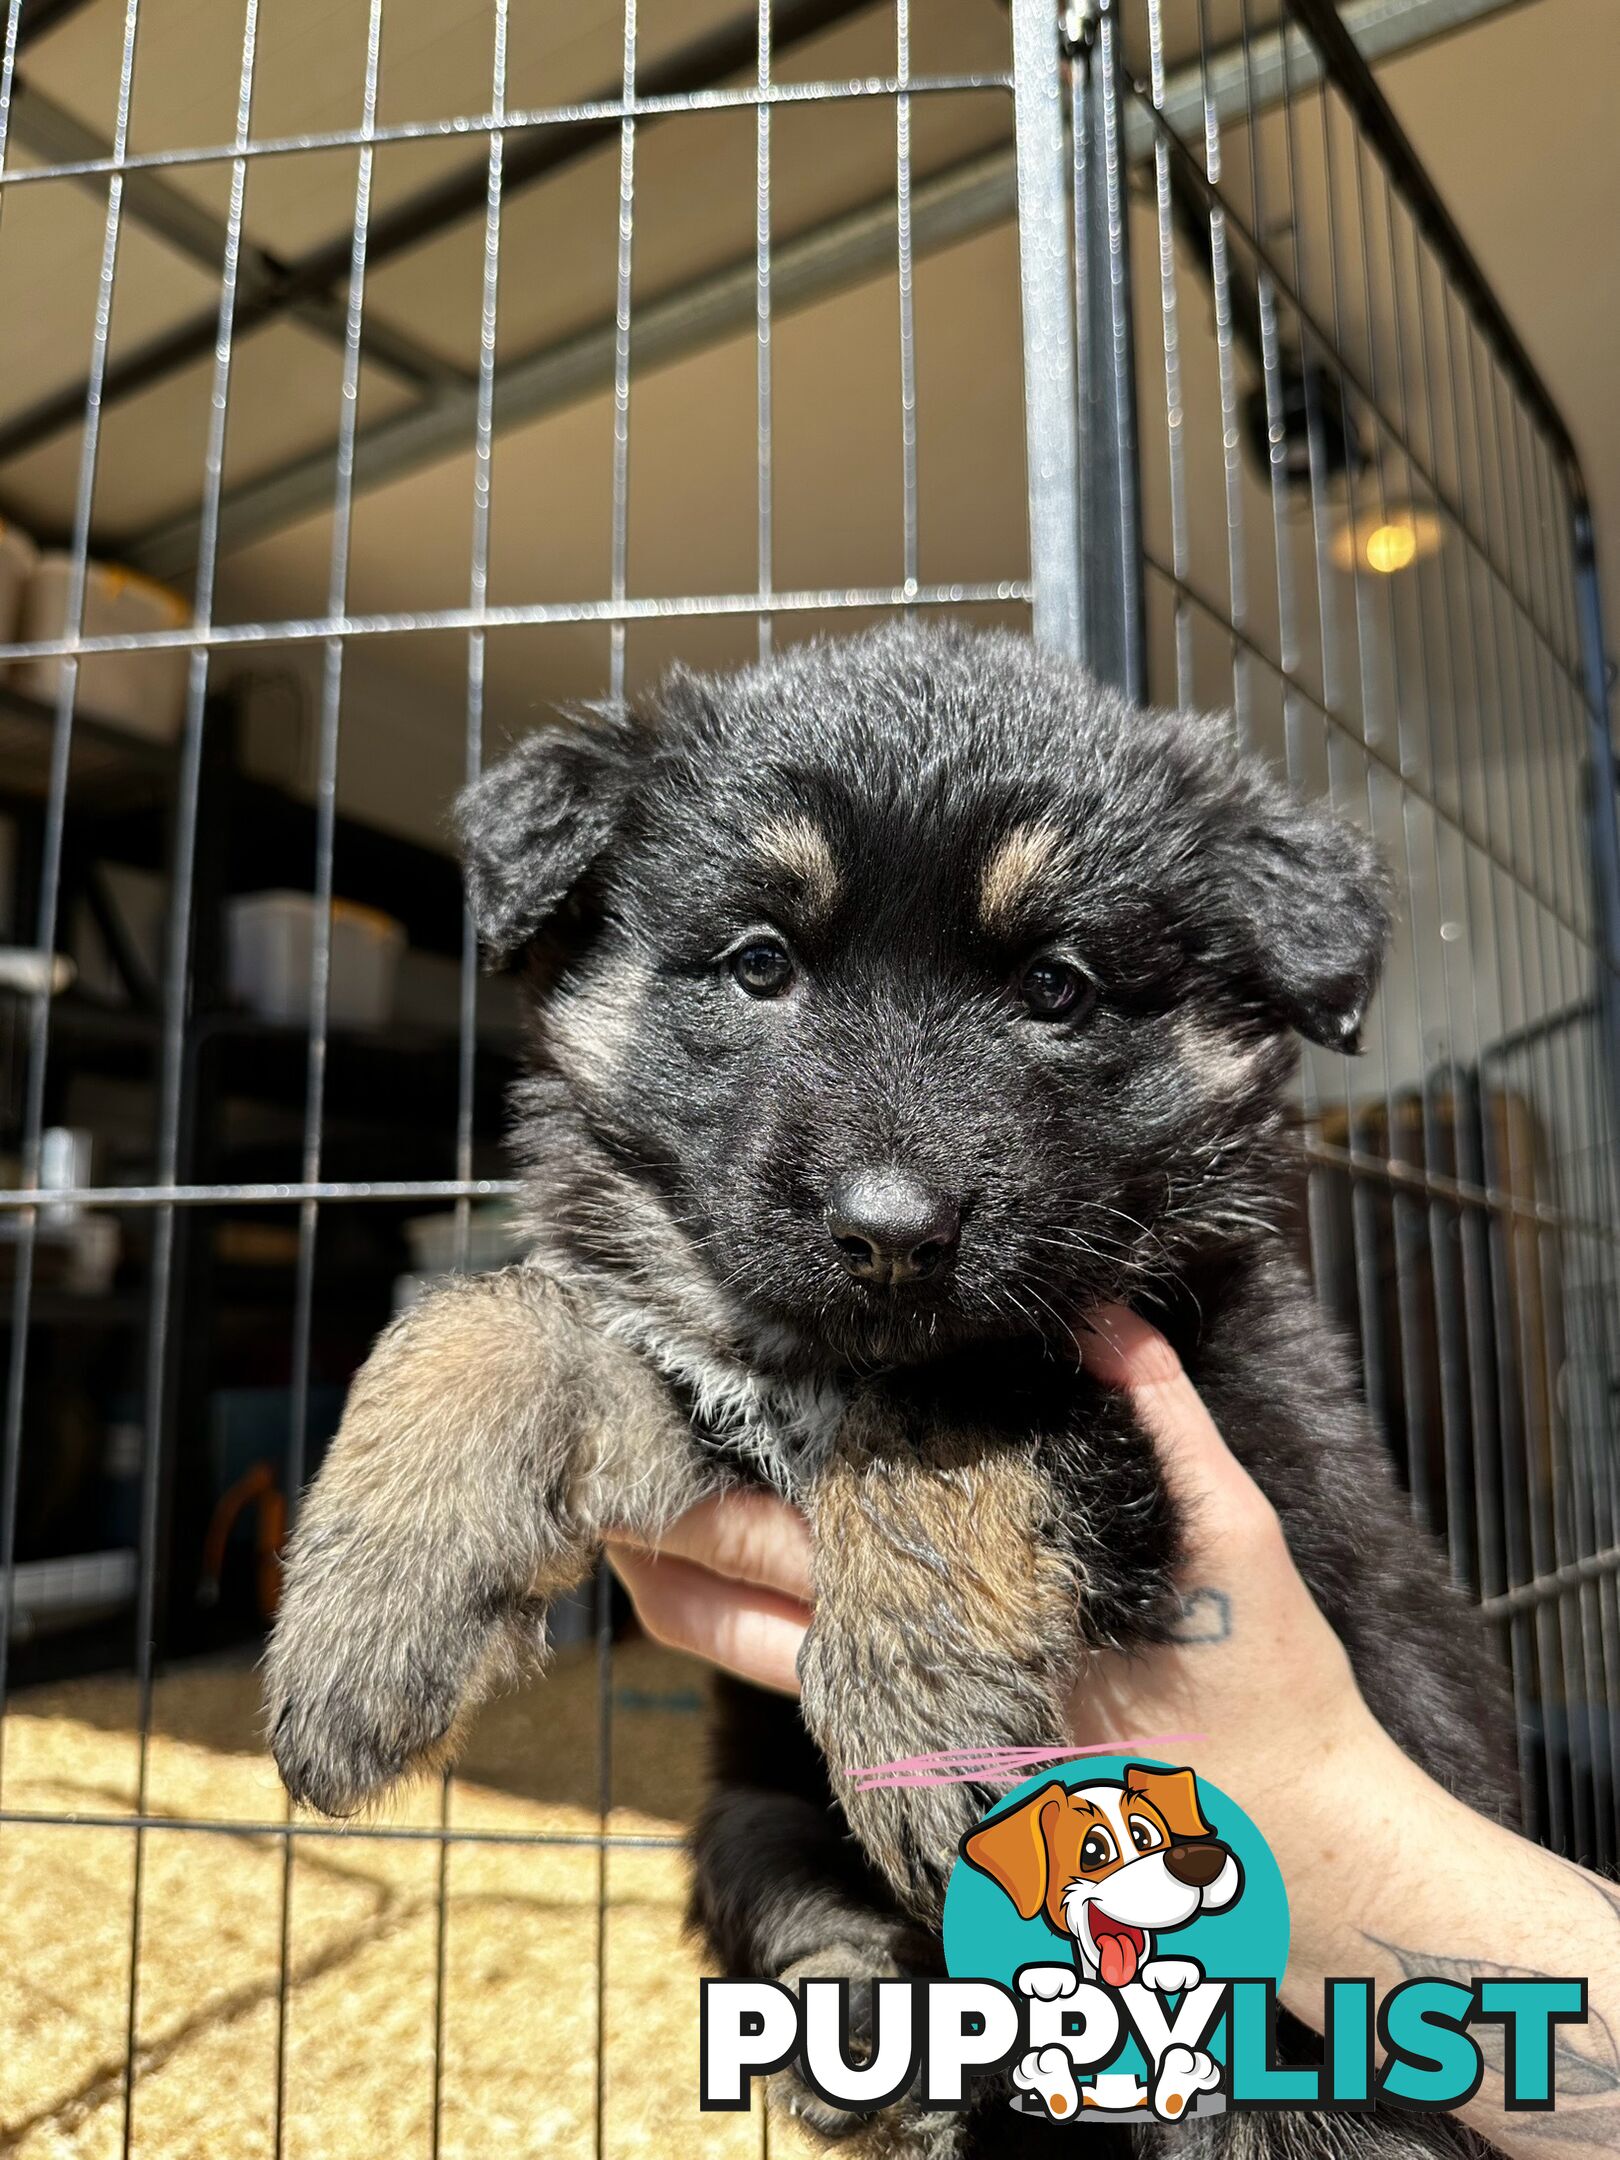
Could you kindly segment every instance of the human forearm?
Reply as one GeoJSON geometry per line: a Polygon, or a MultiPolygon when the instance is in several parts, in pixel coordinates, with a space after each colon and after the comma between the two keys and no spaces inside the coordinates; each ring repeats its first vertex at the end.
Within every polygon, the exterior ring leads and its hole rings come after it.
{"type": "Polygon", "coordinates": [[[1620,2151],[1620,1890],[1533,1846],[1450,1797],[1402,1754],[1368,1719],[1365,1729],[1346,1732],[1309,1774],[1305,1805],[1298,1794],[1255,1795],[1251,1811],[1274,1850],[1289,1888],[1293,1938],[1282,2000],[1302,2021],[1319,2029],[1328,1977],[1369,1974],[1381,1995],[1407,1980],[1581,1979],[1587,1982],[1587,2018],[1554,2028],[1552,2110],[1543,2112],[1504,2107],[1505,2028],[1484,2021],[1469,2027],[1486,2065],[1479,2092],[1458,2114],[1511,2160],[1590,2160],[1595,2153],[1620,2151]]]}

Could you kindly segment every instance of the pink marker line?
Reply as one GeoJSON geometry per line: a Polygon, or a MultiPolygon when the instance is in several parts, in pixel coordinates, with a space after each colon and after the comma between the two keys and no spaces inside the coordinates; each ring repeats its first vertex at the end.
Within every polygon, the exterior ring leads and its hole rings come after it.
{"type": "Polygon", "coordinates": [[[861,1791],[975,1781],[1018,1782],[1021,1775],[1039,1765],[1094,1756],[1180,1748],[1203,1740],[1202,1734],[1172,1733],[1120,1739],[1086,1746],[960,1749],[902,1758],[880,1764],[846,1769],[844,1775],[861,1791]]]}

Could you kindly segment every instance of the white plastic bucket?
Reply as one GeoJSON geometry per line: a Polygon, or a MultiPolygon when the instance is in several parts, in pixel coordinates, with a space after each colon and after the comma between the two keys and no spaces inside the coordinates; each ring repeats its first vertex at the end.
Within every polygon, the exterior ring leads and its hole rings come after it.
{"type": "MultiPolygon", "coordinates": [[[[154,741],[174,741],[182,724],[189,653],[183,648],[93,654],[80,659],[75,707],[84,714],[154,741]]],[[[81,635],[87,637],[125,635],[181,628],[188,619],[185,603],[169,589],[133,572],[92,562],[87,566],[81,635]]],[[[65,552],[40,555],[26,586],[21,609],[20,637],[26,641],[52,640],[65,635],[72,572],[71,559],[65,552]]],[[[14,677],[16,687],[47,704],[57,698],[64,662],[58,657],[17,662],[14,677]]]]}
{"type": "MultiPolygon", "coordinates": [[[[227,969],[231,997],[268,1021],[298,1025],[308,1020],[317,912],[312,895],[289,891],[271,891],[233,899],[227,911],[227,969]]],[[[405,927],[381,911],[337,898],[333,903],[328,1002],[328,1021],[336,1027],[381,1027],[391,1015],[397,966],[407,943],[405,927]]]]}

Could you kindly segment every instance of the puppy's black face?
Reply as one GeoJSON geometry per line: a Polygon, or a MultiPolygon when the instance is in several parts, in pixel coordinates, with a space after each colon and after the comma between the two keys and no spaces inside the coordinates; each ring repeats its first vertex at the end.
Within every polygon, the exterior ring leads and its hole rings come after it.
{"type": "Polygon", "coordinates": [[[536,741],[482,784],[465,809],[475,906],[490,942],[509,950],[533,936],[566,898],[570,923],[540,980],[541,1124],[562,1107],[615,1170],[606,1183],[541,1143],[537,1168],[590,1258],[699,1279],[744,1330],[859,1362],[917,1358],[985,1334],[1062,1331],[1088,1302],[1143,1290],[1201,1248],[1254,1235],[1270,1212],[1269,1136],[1298,1029],[1332,1042],[1352,1037],[1375,978],[1385,928],[1376,867],[1360,835],[1297,806],[1237,756],[1215,724],[1131,713],[1076,673],[1010,638],[894,632],[800,652],[728,680],[675,679],[648,720],[536,741]],[[634,1184],[634,1237],[614,1221],[613,1184],[634,1184]],[[669,1233],[662,1257],[648,1243],[654,1217],[669,1233]]]}

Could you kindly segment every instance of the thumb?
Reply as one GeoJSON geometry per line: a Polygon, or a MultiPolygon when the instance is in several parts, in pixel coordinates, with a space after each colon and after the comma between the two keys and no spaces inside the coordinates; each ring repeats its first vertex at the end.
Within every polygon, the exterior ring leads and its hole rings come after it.
{"type": "Polygon", "coordinates": [[[1190,1528],[1197,1523],[1205,1532],[1253,1509],[1269,1511],[1269,1504],[1228,1447],[1170,1343],[1152,1325],[1122,1305],[1098,1307],[1086,1316],[1076,1333],[1076,1346],[1088,1374],[1126,1395],[1141,1426],[1154,1444],[1167,1484],[1190,1528]]]}

